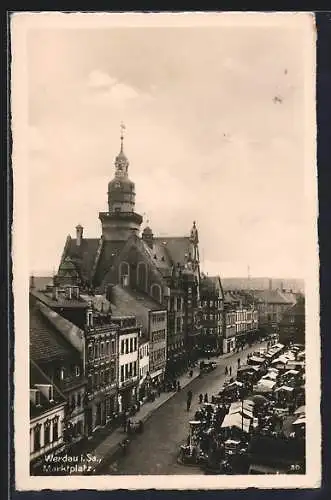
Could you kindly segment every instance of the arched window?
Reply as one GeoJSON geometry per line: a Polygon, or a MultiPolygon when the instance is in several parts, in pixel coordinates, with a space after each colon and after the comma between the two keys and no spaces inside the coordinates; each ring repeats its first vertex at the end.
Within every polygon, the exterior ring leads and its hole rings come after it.
{"type": "Polygon", "coordinates": [[[121,262],[119,270],[120,272],[120,284],[123,286],[128,286],[129,284],[129,264],[126,262],[121,262]]]}
{"type": "Polygon", "coordinates": [[[160,303],[162,302],[161,289],[160,285],[158,284],[152,284],[151,289],[151,295],[154,299],[155,300],[160,303]]]}
{"type": "Polygon", "coordinates": [[[147,285],[147,267],[145,263],[143,262],[139,262],[137,268],[137,284],[139,289],[146,291],[147,285]]]}

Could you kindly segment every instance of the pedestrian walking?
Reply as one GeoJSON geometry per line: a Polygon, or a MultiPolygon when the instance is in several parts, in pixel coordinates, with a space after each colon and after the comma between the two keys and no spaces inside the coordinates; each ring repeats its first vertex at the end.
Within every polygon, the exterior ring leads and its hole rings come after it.
{"type": "Polygon", "coordinates": [[[127,422],[127,426],[126,431],[127,429],[127,434],[130,435],[131,431],[131,421],[130,418],[127,422]]]}
{"type": "Polygon", "coordinates": [[[199,398],[199,404],[201,405],[203,402],[203,394],[200,393],[199,398]]]}
{"type": "Polygon", "coordinates": [[[193,370],[191,369],[189,374],[191,379],[193,376],[193,370]]]}
{"type": "Polygon", "coordinates": [[[122,427],[123,425],[123,431],[126,432],[127,426],[127,417],[125,412],[123,415],[122,427]]]}
{"type": "Polygon", "coordinates": [[[238,365],[238,369],[240,366],[240,359],[239,357],[237,361],[238,365]]]}
{"type": "Polygon", "coordinates": [[[204,403],[208,403],[208,393],[205,393],[204,398],[204,403]]]}
{"type": "Polygon", "coordinates": [[[191,410],[190,409],[193,395],[192,391],[188,391],[187,396],[187,411],[191,410]]]}
{"type": "Polygon", "coordinates": [[[177,391],[179,392],[181,389],[180,383],[181,382],[177,381],[177,391]]]}
{"type": "Polygon", "coordinates": [[[225,374],[227,377],[228,373],[228,368],[226,365],[225,370],[225,374]]]}
{"type": "Polygon", "coordinates": [[[232,368],[230,365],[229,370],[229,374],[231,377],[232,372],[232,368]]]}

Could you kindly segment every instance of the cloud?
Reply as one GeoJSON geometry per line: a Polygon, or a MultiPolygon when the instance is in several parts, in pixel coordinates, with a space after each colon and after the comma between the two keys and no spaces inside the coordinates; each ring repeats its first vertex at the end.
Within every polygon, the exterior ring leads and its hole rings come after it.
{"type": "Polygon", "coordinates": [[[100,89],[109,88],[116,84],[117,80],[111,77],[110,76],[110,75],[105,72],[97,70],[93,70],[89,75],[87,84],[89,88],[100,89]]]}
{"type": "Polygon", "coordinates": [[[93,70],[88,76],[87,85],[87,91],[83,97],[83,102],[87,104],[117,107],[120,107],[127,103],[135,100],[142,95],[136,88],[126,83],[120,81],[105,72],[97,70],[93,70]]]}

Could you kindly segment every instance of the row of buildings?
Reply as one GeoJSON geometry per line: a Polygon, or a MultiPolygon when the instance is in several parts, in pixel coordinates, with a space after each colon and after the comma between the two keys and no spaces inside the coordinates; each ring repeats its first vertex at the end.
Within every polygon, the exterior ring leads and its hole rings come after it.
{"type": "Polygon", "coordinates": [[[174,379],[202,354],[227,353],[254,339],[261,327],[274,329],[284,311],[295,303],[284,291],[277,292],[277,298],[266,298],[250,291],[224,291],[219,277],[206,276],[200,271],[199,240],[197,227],[194,221],[189,235],[180,237],[156,237],[149,226],[141,230],[142,216],[135,212],[135,186],[128,176],[129,162],[123,151],[123,137],[121,137],[121,149],[115,160],[115,175],[108,185],[108,206],[106,212],[100,212],[101,232],[100,238],[86,238],[81,224],[76,227],[76,237],[67,236],[57,272],[50,283],[41,284],[32,277],[30,286],[30,444],[32,465],[55,448],[71,445],[112,420],[114,413],[123,413],[136,401],[144,400],[152,389],[163,383],[164,379],[174,379]]]}

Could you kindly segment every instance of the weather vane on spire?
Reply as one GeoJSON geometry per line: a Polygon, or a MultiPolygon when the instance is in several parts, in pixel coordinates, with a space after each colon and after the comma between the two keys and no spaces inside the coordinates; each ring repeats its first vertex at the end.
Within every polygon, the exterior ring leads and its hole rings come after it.
{"type": "Polygon", "coordinates": [[[123,151],[123,144],[124,136],[124,132],[126,128],[124,123],[122,121],[120,126],[121,132],[121,137],[120,135],[121,143],[121,151],[123,151]]]}

